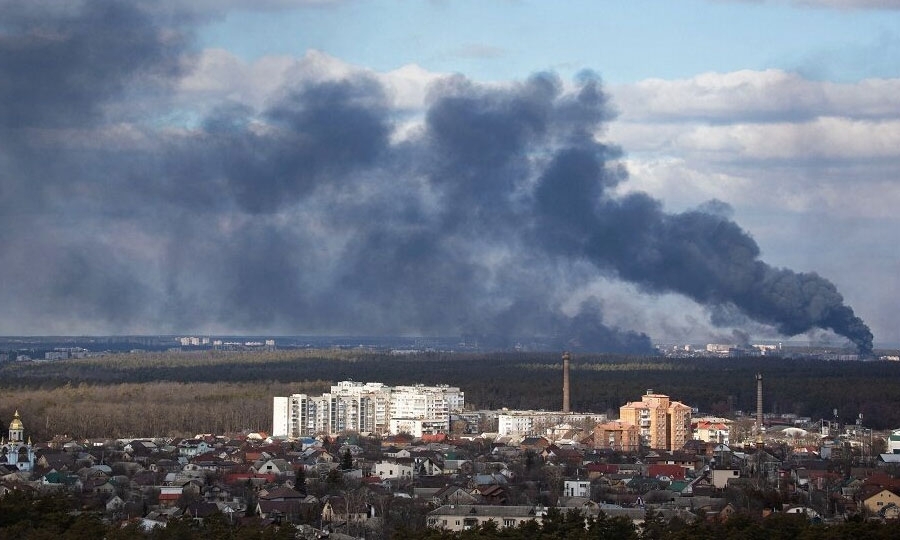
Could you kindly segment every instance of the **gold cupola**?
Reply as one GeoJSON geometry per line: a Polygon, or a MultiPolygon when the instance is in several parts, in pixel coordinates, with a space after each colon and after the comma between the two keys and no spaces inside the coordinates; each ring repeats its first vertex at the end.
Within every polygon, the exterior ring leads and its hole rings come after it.
{"type": "Polygon", "coordinates": [[[14,417],[9,426],[9,430],[23,430],[24,428],[23,424],[20,419],[20,416],[17,409],[14,414],[14,417]]]}

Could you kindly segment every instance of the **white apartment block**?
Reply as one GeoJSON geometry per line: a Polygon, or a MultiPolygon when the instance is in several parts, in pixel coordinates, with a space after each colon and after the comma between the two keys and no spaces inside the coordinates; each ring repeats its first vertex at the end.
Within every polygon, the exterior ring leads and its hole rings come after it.
{"type": "Polygon", "coordinates": [[[405,433],[421,439],[425,435],[433,435],[447,432],[449,427],[449,420],[429,420],[406,418],[391,418],[389,426],[389,432],[393,434],[405,433]]]}
{"type": "Polygon", "coordinates": [[[591,429],[595,424],[604,422],[608,419],[605,414],[576,413],[565,413],[557,411],[509,410],[505,410],[497,415],[498,423],[498,436],[545,435],[553,427],[560,424],[580,425],[589,423],[591,429]]]}
{"type": "Polygon", "coordinates": [[[464,406],[464,393],[457,388],[445,385],[433,386],[420,385],[391,387],[380,383],[363,383],[351,381],[343,381],[331,387],[330,392],[317,396],[302,394],[273,398],[273,436],[301,437],[322,434],[335,434],[345,431],[367,432],[384,434],[406,432],[419,436],[425,433],[446,432],[449,428],[450,414],[460,412],[464,406]]]}

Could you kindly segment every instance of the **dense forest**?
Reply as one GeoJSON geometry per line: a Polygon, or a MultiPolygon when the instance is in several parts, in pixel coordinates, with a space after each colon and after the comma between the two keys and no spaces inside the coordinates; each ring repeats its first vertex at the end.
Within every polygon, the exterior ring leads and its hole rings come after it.
{"type": "MultiPolygon", "coordinates": [[[[467,405],[475,409],[517,408],[558,409],[561,405],[561,362],[557,353],[428,353],[405,355],[338,349],[247,352],[136,353],[49,362],[11,362],[0,365],[0,420],[11,417],[14,409],[19,409],[31,437],[41,441],[60,433],[76,437],[111,437],[169,435],[271,429],[272,396],[327,391],[329,385],[340,380],[375,381],[393,385],[417,383],[458,385],[466,394],[467,405]]],[[[862,413],[865,426],[880,429],[900,427],[900,362],[830,362],[818,360],[762,357],[722,359],[639,357],[616,355],[582,355],[573,357],[571,369],[571,397],[573,410],[616,413],[619,406],[652,388],[708,413],[724,414],[755,411],[756,372],[764,373],[765,411],[831,419],[836,408],[841,420],[852,423],[862,413]]]]}

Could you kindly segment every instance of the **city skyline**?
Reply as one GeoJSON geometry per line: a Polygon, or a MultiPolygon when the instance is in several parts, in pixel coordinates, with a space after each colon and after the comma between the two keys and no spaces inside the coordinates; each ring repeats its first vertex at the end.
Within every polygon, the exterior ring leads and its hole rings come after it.
{"type": "Polygon", "coordinates": [[[900,1],[634,2],[626,6],[589,2],[554,6],[524,2],[276,2],[164,3],[152,7],[109,1],[62,6],[1,2],[8,20],[0,35],[0,122],[0,178],[4,261],[0,274],[0,335],[152,334],[417,335],[554,336],[587,349],[644,350],[653,342],[737,342],[795,336],[834,340],[828,327],[865,349],[867,324],[877,345],[900,342],[897,239],[900,166],[900,1]]]}

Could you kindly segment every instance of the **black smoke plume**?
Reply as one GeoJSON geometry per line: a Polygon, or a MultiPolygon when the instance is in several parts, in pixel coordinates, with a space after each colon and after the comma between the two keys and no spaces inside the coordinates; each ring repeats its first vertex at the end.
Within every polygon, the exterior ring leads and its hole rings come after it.
{"type": "Polygon", "coordinates": [[[2,3],[6,17],[0,28],[0,217],[0,303],[9,309],[0,321],[7,333],[102,333],[225,332],[473,335],[494,346],[512,346],[519,337],[544,336],[553,346],[594,350],[649,352],[647,335],[605,326],[603,299],[572,297],[601,276],[633,282],[648,293],[677,292],[705,305],[729,307],[790,336],[818,326],[848,337],[864,352],[871,350],[872,335],[828,281],[816,275],[773,268],[760,261],[758,246],[744,231],[713,208],[669,215],[645,193],[616,197],[609,189],[627,180],[619,148],[597,142],[595,135],[613,115],[597,78],[586,73],[571,93],[555,75],[541,74],[504,88],[483,86],[456,75],[433,85],[421,126],[397,138],[398,114],[382,84],[361,73],[332,81],[302,81],[284,89],[263,110],[225,101],[197,122],[175,123],[165,94],[191,69],[191,28],[172,25],[175,15],[130,2],[99,0],[61,9],[50,3],[2,3]]]}

